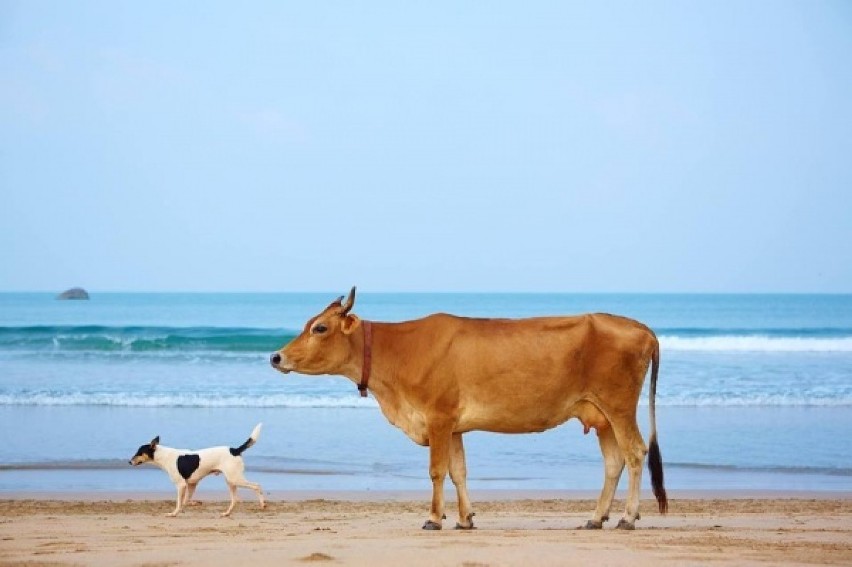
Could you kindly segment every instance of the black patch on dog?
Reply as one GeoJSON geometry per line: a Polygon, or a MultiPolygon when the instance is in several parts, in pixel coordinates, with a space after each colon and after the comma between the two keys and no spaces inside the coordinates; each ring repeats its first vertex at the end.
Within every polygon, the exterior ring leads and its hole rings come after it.
{"type": "Polygon", "coordinates": [[[142,455],[146,455],[150,460],[154,460],[154,448],[150,444],[146,444],[139,447],[139,448],[134,456],[134,458],[142,455]]]}
{"type": "Polygon", "coordinates": [[[187,479],[200,467],[200,456],[196,454],[189,454],[187,455],[182,455],[177,458],[177,465],[178,471],[182,478],[187,479]]]}

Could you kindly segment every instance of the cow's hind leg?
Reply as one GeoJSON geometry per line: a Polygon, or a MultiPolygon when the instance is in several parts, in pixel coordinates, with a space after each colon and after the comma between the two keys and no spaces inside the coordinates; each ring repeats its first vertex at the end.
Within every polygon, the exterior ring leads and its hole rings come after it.
{"type": "Polygon", "coordinates": [[[639,506],[642,470],[643,461],[647,450],[634,417],[612,423],[616,439],[625,459],[628,471],[629,479],[628,493],[625,512],[616,528],[631,530],[635,528],[635,522],[639,517],[639,506]]]}
{"type": "Polygon", "coordinates": [[[450,459],[450,451],[452,440],[452,431],[449,426],[430,426],[429,431],[430,465],[429,470],[433,486],[433,494],[429,518],[422,529],[431,530],[441,530],[444,516],[444,497],[443,493],[444,481],[448,471],[450,459]]]}
{"type": "Polygon", "coordinates": [[[472,511],[469,497],[466,485],[466,463],[463,442],[461,433],[454,433],[452,437],[450,453],[449,470],[450,476],[455,486],[457,491],[459,515],[459,520],[456,525],[456,529],[473,529],[474,525],[472,519],[474,515],[472,511]]]}
{"type": "Polygon", "coordinates": [[[608,520],[612,503],[625,463],[624,458],[616,440],[612,427],[608,423],[604,426],[597,428],[597,433],[600,447],[604,462],[604,470],[605,474],[604,483],[593,518],[585,524],[584,529],[601,529],[604,522],[608,520]]]}

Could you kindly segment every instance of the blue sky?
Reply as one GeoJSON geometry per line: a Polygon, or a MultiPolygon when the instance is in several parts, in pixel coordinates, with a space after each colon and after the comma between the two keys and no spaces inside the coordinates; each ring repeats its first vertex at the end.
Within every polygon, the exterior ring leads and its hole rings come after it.
{"type": "Polygon", "coordinates": [[[852,292],[852,2],[826,2],[258,2],[0,2],[0,290],[58,290],[78,284],[97,291],[335,291],[356,284],[364,291],[758,292],[852,292]]]}

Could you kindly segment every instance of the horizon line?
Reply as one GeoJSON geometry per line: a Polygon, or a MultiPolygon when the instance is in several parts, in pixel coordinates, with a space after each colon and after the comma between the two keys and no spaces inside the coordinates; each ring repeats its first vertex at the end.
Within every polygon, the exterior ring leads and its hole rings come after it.
{"type": "MultiPolygon", "coordinates": [[[[358,295],[387,294],[432,295],[594,295],[852,295],[852,291],[786,291],[782,290],[736,291],[697,291],[693,290],[667,291],[622,291],[556,290],[386,290],[368,290],[358,289],[358,295]]],[[[83,288],[88,294],[209,294],[227,294],[240,295],[255,294],[259,295],[290,294],[320,294],[339,295],[342,291],[326,290],[198,290],[177,289],[167,290],[121,290],[111,289],[103,290],[83,288]]],[[[0,294],[50,294],[59,295],[71,287],[60,290],[0,290],[0,294]]]]}

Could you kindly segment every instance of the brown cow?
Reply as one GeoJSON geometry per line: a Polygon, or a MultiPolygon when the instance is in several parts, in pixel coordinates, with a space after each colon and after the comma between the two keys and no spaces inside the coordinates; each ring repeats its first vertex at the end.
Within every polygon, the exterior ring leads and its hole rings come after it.
{"type": "Polygon", "coordinates": [[[344,304],[342,296],[308,322],[299,336],[271,356],[271,365],[282,372],[343,375],[357,384],[363,396],[372,391],[385,417],[418,444],[430,447],[430,474],[433,484],[432,508],[424,529],[440,529],[444,513],[443,482],[448,471],[457,489],[459,514],[458,529],[473,528],[471,505],[466,486],[466,468],[462,434],[474,430],[508,433],[542,432],[576,416],[587,430],[596,429],[605,465],[604,485],[593,517],[584,527],[598,530],[608,518],[614,494],[626,462],[630,477],[626,510],[617,527],[632,530],[638,518],[642,463],[648,451],[652,486],[662,514],[668,509],[655,421],[655,394],[659,362],[659,346],[655,335],[647,326],[627,318],[606,314],[518,319],[475,319],[437,313],[418,320],[395,323],[368,322],[351,313],[355,298],[354,286],[344,304]],[[636,419],[637,405],[649,365],[651,364],[649,452],[645,446],[636,419]]]}

